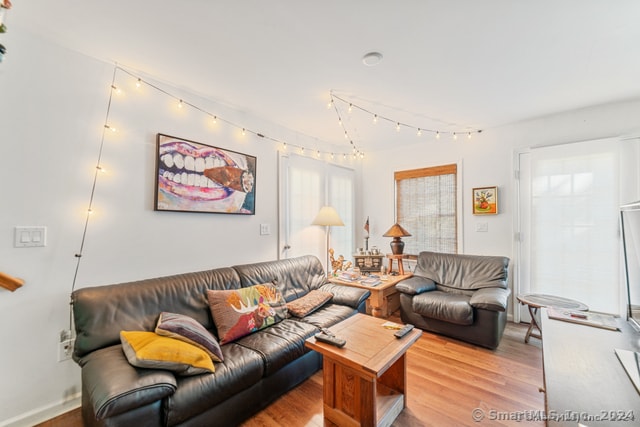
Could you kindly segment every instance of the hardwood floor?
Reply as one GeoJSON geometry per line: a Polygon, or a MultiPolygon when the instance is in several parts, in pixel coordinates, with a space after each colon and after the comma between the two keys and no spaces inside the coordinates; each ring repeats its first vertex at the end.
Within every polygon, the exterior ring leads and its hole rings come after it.
{"type": "MultiPolygon", "coordinates": [[[[508,323],[504,336],[498,348],[493,351],[425,332],[422,336],[408,351],[408,395],[407,407],[392,425],[396,427],[463,426],[544,426],[544,421],[530,421],[528,416],[539,416],[544,411],[544,394],[538,391],[543,384],[541,342],[533,338],[528,345],[523,342],[527,325],[508,323]],[[525,417],[517,421],[518,416],[525,417]]],[[[322,372],[320,371],[243,424],[242,427],[323,426],[322,407],[322,372]]],[[[82,427],[79,409],[38,425],[42,427],[82,427]]],[[[395,315],[389,319],[400,322],[395,315]]]]}

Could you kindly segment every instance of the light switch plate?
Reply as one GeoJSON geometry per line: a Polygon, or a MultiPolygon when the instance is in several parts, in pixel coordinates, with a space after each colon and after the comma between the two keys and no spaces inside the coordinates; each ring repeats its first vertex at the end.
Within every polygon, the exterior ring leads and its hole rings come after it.
{"type": "Polygon", "coordinates": [[[269,224],[260,224],[260,235],[270,235],[271,233],[269,224]]]}
{"type": "Polygon", "coordinates": [[[47,227],[43,226],[16,226],[14,236],[14,247],[18,248],[21,247],[42,247],[46,246],[46,235],[47,227]]]}

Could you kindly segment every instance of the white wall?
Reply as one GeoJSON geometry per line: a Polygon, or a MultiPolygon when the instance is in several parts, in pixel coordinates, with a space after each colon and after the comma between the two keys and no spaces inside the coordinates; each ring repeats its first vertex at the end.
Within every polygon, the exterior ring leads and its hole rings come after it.
{"type": "MultiPolygon", "coordinates": [[[[0,425],[29,425],[61,410],[77,405],[80,388],[80,370],[73,361],[57,362],[58,332],[69,327],[69,300],[78,254],[105,120],[114,66],[52,45],[43,40],[23,34],[9,41],[10,53],[0,67],[0,138],[2,142],[0,206],[0,271],[24,279],[26,285],[12,293],[0,287],[0,376],[5,387],[0,390],[0,425]],[[14,227],[20,225],[47,226],[47,246],[42,248],[13,248],[14,227]]],[[[215,127],[204,114],[188,107],[177,110],[175,100],[145,85],[135,91],[136,79],[118,71],[116,85],[125,91],[112,99],[108,120],[119,132],[106,135],[101,164],[108,171],[97,180],[94,203],[77,280],[77,288],[277,258],[277,143],[249,134],[241,137],[240,130],[220,122],[215,127]],[[156,132],[164,133],[257,156],[256,215],[241,215],[153,212],[156,132]],[[260,223],[271,225],[271,235],[259,235],[260,223]]],[[[154,82],[177,96],[219,116],[262,133],[300,140],[273,125],[233,108],[199,98],[170,85],[154,82]]]]}
{"type": "MultiPolygon", "coordinates": [[[[515,196],[514,155],[517,151],[530,147],[583,141],[615,136],[640,136],[640,99],[598,106],[549,116],[484,131],[471,139],[461,138],[455,141],[406,135],[413,142],[405,147],[398,143],[390,150],[368,154],[363,165],[362,184],[362,194],[379,194],[376,198],[365,198],[362,202],[363,213],[370,216],[371,228],[370,244],[388,251],[390,239],[381,236],[394,223],[394,171],[457,163],[462,167],[457,172],[462,175],[462,218],[463,238],[461,252],[469,254],[502,255],[512,258],[512,274],[517,265],[516,246],[514,240],[515,226],[515,196]],[[499,186],[499,214],[476,216],[471,213],[471,197],[472,187],[499,186]],[[482,222],[488,224],[488,232],[476,232],[476,224],[482,222]]],[[[639,199],[640,177],[637,172],[640,161],[640,154],[632,149],[627,150],[633,158],[626,158],[626,169],[637,171],[624,183],[626,195],[635,194],[630,200],[639,199]]]]}

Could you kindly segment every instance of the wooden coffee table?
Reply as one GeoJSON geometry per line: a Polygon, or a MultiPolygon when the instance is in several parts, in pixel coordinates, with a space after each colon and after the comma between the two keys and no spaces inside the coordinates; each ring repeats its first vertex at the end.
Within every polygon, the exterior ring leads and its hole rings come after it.
{"type": "Polygon", "coordinates": [[[409,274],[399,275],[394,276],[390,275],[378,285],[374,286],[366,286],[357,281],[350,282],[336,278],[329,278],[329,282],[346,286],[356,287],[369,290],[372,294],[367,300],[367,312],[376,317],[387,317],[400,308],[399,295],[395,287],[397,283],[412,276],[411,272],[409,274]]]}
{"type": "Polygon", "coordinates": [[[384,320],[361,314],[357,314],[329,328],[335,335],[346,340],[346,345],[341,348],[317,341],[312,337],[306,340],[305,346],[323,354],[323,404],[325,426],[390,426],[397,416],[406,406],[406,351],[421,336],[422,331],[416,328],[400,339],[394,337],[395,330],[383,328],[384,320]]]}

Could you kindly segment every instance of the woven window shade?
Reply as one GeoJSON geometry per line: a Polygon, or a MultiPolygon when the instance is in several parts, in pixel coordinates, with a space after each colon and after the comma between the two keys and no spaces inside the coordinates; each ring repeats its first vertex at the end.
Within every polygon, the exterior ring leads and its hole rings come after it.
{"type": "Polygon", "coordinates": [[[397,222],[413,235],[404,239],[406,254],[417,254],[422,251],[431,251],[449,253],[457,253],[456,175],[458,167],[454,164],[430,168],[396,172],[395,177],[397,189],[397,222]]]}

